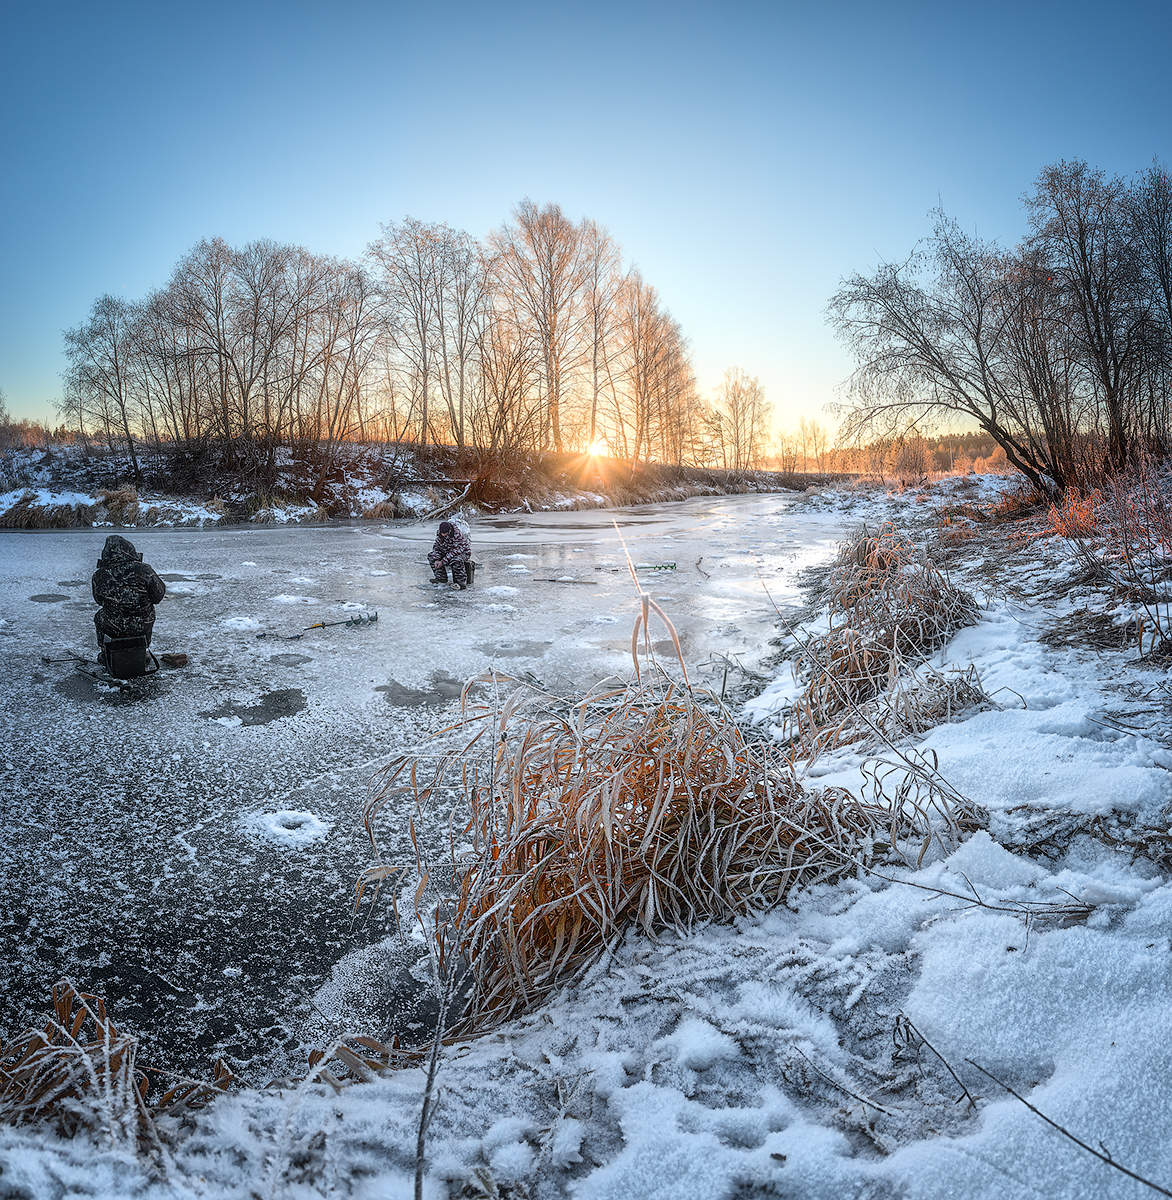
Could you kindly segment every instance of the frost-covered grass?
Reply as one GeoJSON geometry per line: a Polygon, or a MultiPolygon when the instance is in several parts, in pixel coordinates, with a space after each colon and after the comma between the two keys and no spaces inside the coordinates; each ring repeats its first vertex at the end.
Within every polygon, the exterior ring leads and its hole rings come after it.
{"type": "MultiPolygon", "coordinates": [[[[448,917],[436,919],[436,960],[466,962],[465,1003],[446,1032],[480,1033],[530,1009],[554,989],[579,974],[630,927],[652,934],[664,928],[683,929],[776,906],[796,888],[853,872],[877,845],[921,839],[930,831],[923,814],[880,793],[865,802],[836,789],[803,789],[784,755],[748,741],[718,700],[651,665],[625,687],[605,683],[563,715],[555,698],[498,675],[488,679],[496,697],[469,704],[462,725],[473,740],[447,760],[448,778],[433,773],[427,761],[408,756],[388,767],[365,817],[374,844],[382,808],[407,793],[424,809],[443,783],[459,791],[468,845],[453,846],[449,871],[459,886],[448,917]]],[[[379,862],[364,876],[359,893],[398,876],[403,867],[379,862]]],[[[420,876],[436,869],[421,855],[420,876]]],[[[678,635],[667,625],[678,654],[678,635]]]]}

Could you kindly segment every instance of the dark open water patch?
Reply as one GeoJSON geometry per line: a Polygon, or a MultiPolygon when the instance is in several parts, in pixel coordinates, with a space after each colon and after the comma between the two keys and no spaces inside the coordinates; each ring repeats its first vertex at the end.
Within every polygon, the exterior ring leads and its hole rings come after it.
{"type": "Polygon", "coordinates": [[[118,706],[127,706],[145,702],[162,694],[164,690],[163,682],[154,675],[123,681],[118,683],[86,674],[74,667],[54,685],[54,691],[65,698],[85,704],[98,704],[118,706]]]}
{"type": "Polygon", "coordinates": [[[271,656],[268,660],[270,663],[282,666],[297,666],[312,661],[312,657],[307,655],[292,653],[281,653],[271,656]]]}
{"type": "Polygon", "coordinates": [[[281,689],[264,694],[257,703],[249,705],[227,702],[212,710],[201,712],[202,716],[213,719],[228,717],[238,718],[242,725],[250,726],[267,724],[275,720],[291,716],[305,709],[307,702],[304,692],[299,689],[281,689]]]}
{"type": "Polygon", "coordinates": [[[77,587],[85,586],[85,581],[81,580],[66,580],[64,581],[57,581],[57,586],[70,588],[77,587]]]}
{"type": "Polygon", "coordinates": [[[375,690],[384,694],[386,702],[397,707],[428,706],[437,706],[459,698],[464,682],[444,672],[436,672],[431,675],[430,688],[422,689],[410,688],[393,680],[387,684],[376,687],[375,690]]]}
{"type": "Polygon", "coordinates": [[[66,595],[45,593],[47,594],[36,594],[27,598],[31,601],[41,603],[54,603],[66,601],[70,598],[66,595]]]}

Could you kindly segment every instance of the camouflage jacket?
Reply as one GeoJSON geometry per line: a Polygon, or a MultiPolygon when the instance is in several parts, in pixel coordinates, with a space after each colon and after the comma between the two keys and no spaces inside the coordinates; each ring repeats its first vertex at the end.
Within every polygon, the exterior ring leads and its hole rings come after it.
{"type": "Polygon", "coordinates": [[[450,525],[450,532],[442,530],[437,534],[430,557],[439,564],[445,566],[457,561],[470,559],[472,554],[470,540],[456,525],[450,525]]]}
{"type": "Polygon", "coordinates": [[[91,581],[92,597],[102,608],[103,623],[111,634],[133,636],[148,631],[154,622],[154,608],[164,597],[166,586],[153,569],[142,561],[142,557],[128,540],[113,534],[107,540],[91,581]]]}

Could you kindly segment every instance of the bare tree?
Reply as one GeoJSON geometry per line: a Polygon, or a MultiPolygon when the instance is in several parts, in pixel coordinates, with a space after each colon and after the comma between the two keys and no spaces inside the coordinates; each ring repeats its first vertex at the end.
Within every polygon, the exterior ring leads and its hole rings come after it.
{"type": "Polygon", "coordinates": [[[758,379],[750,376],[740,368],[730,368],[725,373],[719,391],[716,406],[725,430],[723,465],[737,471],[749,469],[757,464],[765,448],[770,410],[758,379]]]}
{"type": "Polygon", "coordinates": [[[427,444],[430,428],[430,397],[440,336],[439,321],[440,286],[443,270],[443,248],[445,236],[441,228],[409,218],[400,223],[382,225],[382,236],[367,248],[383,301],[383,312],[387,330],[399,353],[408,364],[413,408],[420,412],[418,439],[421,445],[427,444]]]}
{"type": "Polygon", "coordinates": [[[586,335],[589,347],[590,375],[590,411],[587,439],[590,446],[595,445],[599,431],[599,417],[600,383],[605,374],[609,379],[609,351],[616,318],[616,299],[622,284],[619,250],[608,233],[593,221],[585,221],[582,227],[585,281],[584,292],[586,335]]]}
{"type": "Polygon", "coordinates": [[[142,475],[138,459],[135,433],[138,423],[132,392],[132,372],[136,309],[130,303],[107,294],[94,301],[88,320],[64,333],[65,354],[69,364],[65,375],[66,407],[84,414],[97,423],[112,451],[117,437],[126,448],[135,482],[141,483],[142,475]]]}
{"type": "Polygon", "coordinates": [[[1145,436],[1154,451],[1164,454],[1169,450],[1169,432],[1172,428],[1172,176],[1164,166],[1155,162],[1150,169],[1141,175],[1129,195],[1130,233],[1137,251],[1140,286],[1151,299],[1150,315],[1152,323],[1146,357],[1146,378],[1149,384],[1149,402],[1146,408],[1145,436]]]}
{"type": "Polygon", "coordinates": [[[479,247],[467,233],[442,226],[439,233],[440,269],[438,273],[436,309],[440,359],[440,383],[457,445],[462,450],[465,444],[467,412],[481,325],[484,318],[488,286],[485,262],[479,247]]]}
{"type": "Polygon", "coordinates": [[[1013,304],[1006,299],[1004,261],[998,249],[967,235],[940,213],[926,251],[919,251],[900,264],[882,264],[872,276],[854,275],[844,281],[830,303],[829,314],[839,333],[855,353],[858,365],[851,384],[853,403],[843,422],[844,437],[899,438],[909,431],[958,416],[972,420],[992,436],[1005,451],[1008,460],[1040,488],[1046,487],[1047,464],[1038,458],[1007,401],[1014,385],[1005,378],[1006,345],[1013,304]]]}
{"type": "Polygon", "coordinates": [[[1140,365],[1145,327],[1145,305],[1137,300],[1137,260],[1126,234],[1127,212],[1126,184],[1118,178],[1110,178],[1082,161],[1064,162],[1044,167],[1026,204],[1034,232],[1031,243],[1039,249],[1064,298],[1069,327],[1080,343],[1089,381],[1097,388],[1107,423],[1110,455],[1116,466],[1125,463],[1129,438],[1128,390],[1140,365]]]}
{"type": "Polygon", "coordinates": [[[582,229],[571,222],[556,204],[539,208],[527,198],[514,209],[513,220],[494,234],[491,243],[497,263],[497,275],[506,292],[507,302],[530,320],[542,352],[543,379],[550,435],[556,451],[563,450],[562,401],[570,373],[577,363],[583,322],[582,294],[586,283],[586,253],[582,229]]]}
{"type": "Polygon", "coordinates": [[[523,453],[537,446],[543,410],[539,388],[542,360],[541,351],[524,327],[517,324],[508,312],[494,312],[488,314],[481,329],[479,358],[483,402],[476,412],[473,428],[477,444],[490,457],[506,457],[523,453]]]}
{"type": "Polygon", "coordinates": [[[13,424],[4,391],[0,388],[0,449],[5,449],[16,444],[17,436],[16,430],[13,424]]]}

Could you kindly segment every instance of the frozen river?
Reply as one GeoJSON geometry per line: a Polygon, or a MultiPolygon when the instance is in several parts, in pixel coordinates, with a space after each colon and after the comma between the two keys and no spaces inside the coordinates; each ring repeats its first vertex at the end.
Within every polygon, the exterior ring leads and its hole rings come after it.
{"type": "MultiPolygon", "coordinates": [[[[369,950],[388,939],[389,916],[353,918],[354,880],[371,858],[359,815],[372,775],[383,763],[451,723],[461,680],[488,667],[529,674],[557,692],[575,692],[596,679],[628,669],[634,594],[614,520],[636,563],[676,562],[676,570],[641,572],[646,586],[674,618],[694,673],[719,688],[724,669],[712,656],[730,654],[750,667],[764,659],[776,627],[762,581],[780,603],[795,600],[800,570],[826,557],[843,530],[836,517],[793,510],[796,496],[769,495],[702,499],[633,509],[477,519],[472,534],[480,569],[474,589],[456,594],[431,587],[425,560],[435,526],[366,523],[353,526],[126,531],[169,586],[157,616],[153,650],[187,652],[192,662],[118,692],[40,656],[95,651],[88,580],[107,531],[0,532],[0,888],[0,1033],[13,1033],[45,1010],[51,984],[62,976],[106,998],[118,1023],[143,1035],[146,1062],[203,1072],[217,1055],[250,1074],[297,1068],[316,1020],[396,1000],[372,995],[369,976],[381,969],[369,950]],[[371,608],[380,614],[376,626],[319,630],[285,642],[278,635],[371,608]]],[[[411,861],[404,814],[390,816],[385,857],[411,861]]]]}

